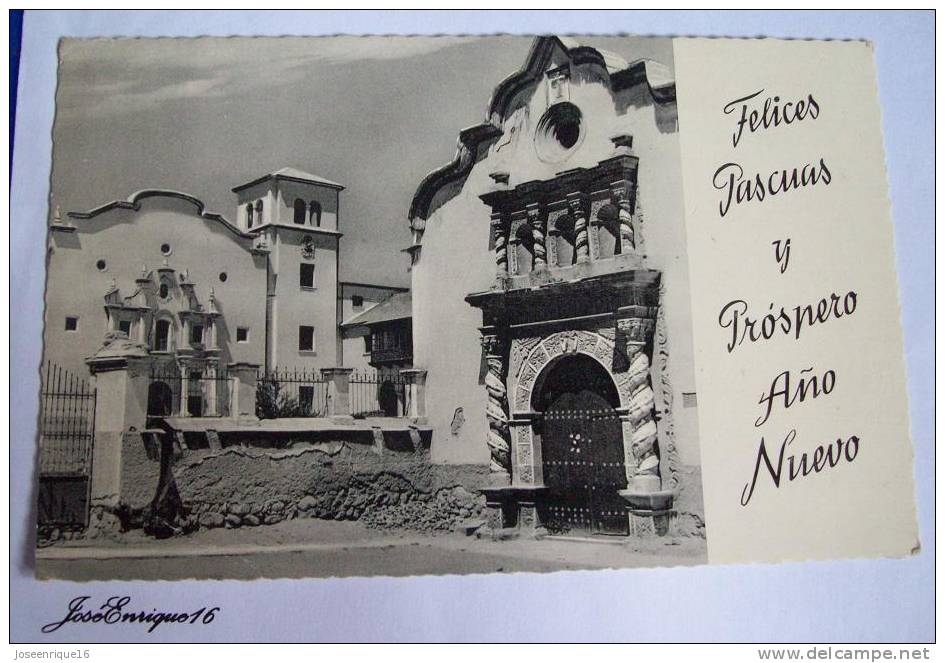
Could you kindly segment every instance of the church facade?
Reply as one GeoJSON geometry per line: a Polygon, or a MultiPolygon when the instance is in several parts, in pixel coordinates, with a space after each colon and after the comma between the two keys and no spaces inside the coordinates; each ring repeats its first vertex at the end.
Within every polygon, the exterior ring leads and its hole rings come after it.
{"type": "Polygon", "coordinates": [[[460,132],[456,158],[422,180],[411,205],[414,365],[426,371],[426,411],[433,430],[433,462],[490,464],[490,481],[485,490],[497,524],[626,536],[637,525],[664,528],[682,512],[691,531],[703,527],[688,277],[674,81],[668,64],[643,59],[630,63],[611,53],[555,37],[536,38],[522,68],[496,86],[485,122],[460,132]]]}
{"type": "Polygon", "coordinates": [[[141,191],[86,212],[56,213],[50,230],[46,295],[45,360],[78,376],[88,375],[86,360],[97,352],[107,334],[123,335],[146,350],[155,361],[183,374],[194,371],[206,376],[233,366],[253,366],[268,370],[283,368],[316,373],[319,369],[344,365],[340,324],[345,307],[338,278],[340,184],[291,168],[284,168],[232,189],[236,197],[234,221],[206,210],[202,201],[183,192],[155,189],[141,191]]]}

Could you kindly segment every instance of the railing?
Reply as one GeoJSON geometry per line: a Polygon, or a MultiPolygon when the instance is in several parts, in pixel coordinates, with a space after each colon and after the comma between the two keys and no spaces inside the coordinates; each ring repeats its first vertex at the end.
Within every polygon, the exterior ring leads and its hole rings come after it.
{"type": "Polygon", "coordinates": [[[278,368],[267,372],[261,371],[257,376],[256,413],[259,418],[300,417],[324,416],[327,410],[328,388],[318,369],[292,369],[278,368]]]}
{"type": "Polygon", "coordinates": [[[405,416],[409,406],[407,399],[407,391],[403,377],[398,374],[381,372],[352,372],[349,381],[349,395],[352,414],[356,417],[382,416],[395,417],[405,416]]]}
{"type": "Polygon", "coordinates": [[[94,437],[94,426],[96,399],[95,389],[85,380],[51,362],[45,362],[42,373],[40,416],[40,455],[39,466],[41,476],[87,476],[90,472],[92,444],[94,437]]]}
{"type": "Polygon", "coordinates": [[[151,371],[148,398],[148,412],[149,420],[170,416],[184,416],[203,417],[230,416],[230,378],[225,368],[217,367],[185,368],[182,372],[176,364],[154,366],[151,371]]]}
{"type": "Polygon", "coordinates": [[[412,346],[403,345],[390,348],[372,348],[371,357],[372,364],[395,363],[408,363],[412,362],[412,346]]]}

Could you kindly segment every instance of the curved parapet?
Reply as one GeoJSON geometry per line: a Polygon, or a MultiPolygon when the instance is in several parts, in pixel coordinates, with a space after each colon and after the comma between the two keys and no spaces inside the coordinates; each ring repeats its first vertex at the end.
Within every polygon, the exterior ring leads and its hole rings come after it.
{"type": "Polygon", "coordinates": [[[179,199],[190,203],[195,206],[198,214],[201,218],[220,223],[235,235],[242,237],[251,237],[218,213],[207,211],[204,202],[191,194],[179,191],[167,189],[144,189],[134,193],[123,200],[114,200],[85,212],[69,212],[68,217],[75,219],[90,219],[114,209],[125,209],[139,211],[142,201],[149,198],[161,197],[179,199]]]}
{"type": "Polygon", "coordinates": [[[664,103],[674,102],[676,97],[675,84],[669,69],[660,63],[652,60],[642,59],[629,63],[619,56],[608,51],[580,44],[573,39],[542,35],[534,40],[522,68],[505,79],[495,88],[488,106],[488,113],[484,122],[460,131],[457,150],[452,161],[426,175],[418,186],[411,203],[408,216],[411,229],[415,231],[415,243],[419,243],[427,219],[433,211],[437,195],[447,186],[465,180],[475,163],[481,146],[503,135],[502,124],[519,92],[542,79],[547,62],[556,49],[562,49],[574,64],[596,64],[607,71],[613,92],[645,82],[655,102],[664,103]]]}

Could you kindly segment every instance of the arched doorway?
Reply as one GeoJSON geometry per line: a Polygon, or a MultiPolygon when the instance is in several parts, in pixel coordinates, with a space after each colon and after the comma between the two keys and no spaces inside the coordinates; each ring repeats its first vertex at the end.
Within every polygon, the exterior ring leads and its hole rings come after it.
{"type": "Polygon", "coordinates": [[[148,405],[147,414],[149,421],[160,418],[166,417],[171,415],[173,406],[173,392],[169,385],[163,381],[152,381],[149,387],[148,394],[148,405]]]}
{"type": "Polygon", "coordinates": [[[619,404],[619,397],[611,376],[598,362],[585,355],[576,354],[564,357],[547,368],[548,374],[542,379],[535,407],[542,415],[540,427],[544,483],[547,488],[547,497],[538,514],[546,528],[554,532],[627,535],[628,523],[624,502],[617,493],[627,486],[621,423],[616,408],[619,404]]]}

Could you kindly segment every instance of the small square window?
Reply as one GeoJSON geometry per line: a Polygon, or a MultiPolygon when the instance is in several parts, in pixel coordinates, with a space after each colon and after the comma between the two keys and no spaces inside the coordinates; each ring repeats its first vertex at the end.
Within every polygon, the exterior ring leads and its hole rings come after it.
{"type": "Polygon", "coordinates": [[[302,263],[300,266],[300,287],[305,288],[314,288],[314,264],[306,263],[302,263]]]}
{"type": "Polygon", "coordinates": [[[131,320],[120,320],[118,325],[119,331],[123,332],[125,335],[130,336],[131,332],[131,320]]]}
{"type": "Polygon", "coordinates": [[[203,344],[204,329],[204,325],[193,325],[191,329],[191,344],[203,344]]]}
{"type": "Polygon", "coordinates": [[[353,308],[362,308],[364,301],[363,296],[357,295],[353,295],[351,299],[353,308]]]}
{"type": "Polygon", "coordinates": [[[67,316],[65,319],[65,331],[77,331],[78,317],[72,316],[67,316]]]}
{"type": "Polygon", "coordinates": [[[299,351],[306,352],[314,351],[314,326],[299,326],[299,351]]]}
{"type": "Polygon", "coordinates": [[[239,343],[243,343],[248,342],[249,333],[249,329],[246,327],[237,327],[236,332],[236,341],[239,343]]]}

